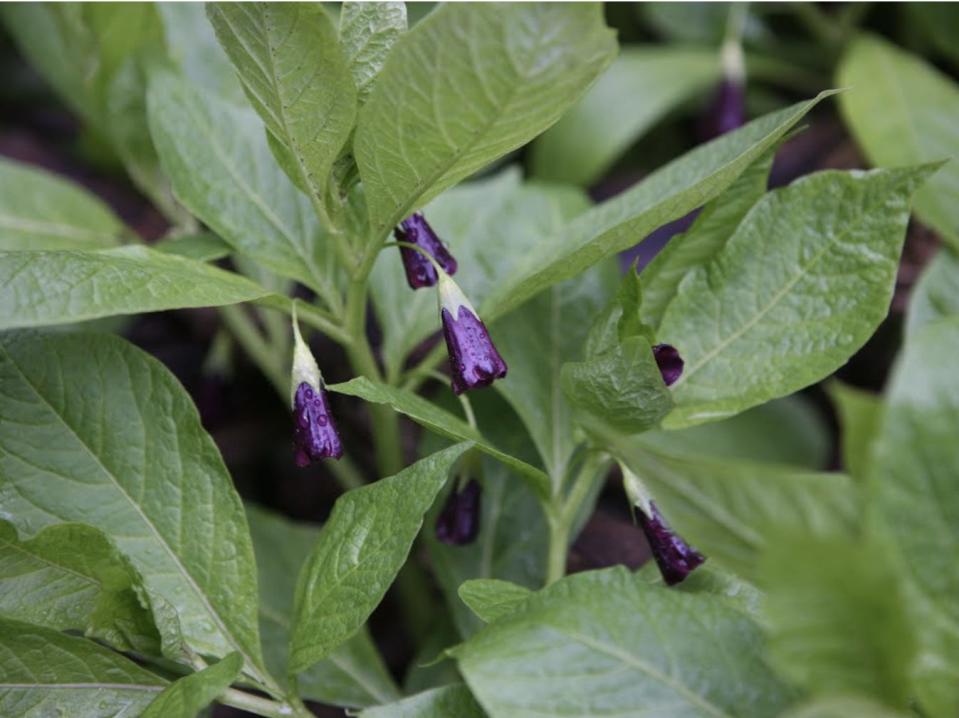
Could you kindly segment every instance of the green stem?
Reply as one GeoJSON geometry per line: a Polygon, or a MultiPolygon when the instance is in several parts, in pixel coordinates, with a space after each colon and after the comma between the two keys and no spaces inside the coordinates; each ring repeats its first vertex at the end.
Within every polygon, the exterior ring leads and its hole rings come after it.
{"type": "Polygon", "coordinates": [[[229,687],[218,699],[220,703],[270,718],[312,717],[312,713],[298,700],[287,702],[280,702],[257,696],[229,687]]]}
{"type": "Polygon", "coordinates": [[[841,40],[839,29],[835,22],[828,17],[812,2],[790,2],[790,7],[796,17],[817,40],[830,47],[834,46],[841,40]]]}
{"type": "Polygon", "coordinates": [[[248,355],[261,370],[281,396],[286,396],[289,392],[289,381],[288,374],[284,370],[286,359],[274,350],[260,333],[251,319],[244,311],[240,305],[224,306],[219,309],[222,318],[238,342],[244,349],[248,355]]]}
{"type": "Polygon", "coordinates": [[[361,487],[366,483],[360,471],[348,456],[344,455],[340,459],[326,462],[325,466],[332,472],[340,485],[347,491],[352,489],[361,487]]]}
{"type": "Polygon", "coordinates": [[[565,576],[569,541],[570,525],[552,511],[548,515],[549,537],[549,546],[548,550],[546,582],[547,586],[565,576]]]}

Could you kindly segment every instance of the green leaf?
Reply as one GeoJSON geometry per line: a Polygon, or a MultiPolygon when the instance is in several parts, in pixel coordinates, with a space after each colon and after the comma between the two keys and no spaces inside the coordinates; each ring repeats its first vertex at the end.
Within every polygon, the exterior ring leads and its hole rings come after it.
{"type": "Polygon", "coordinates": [[[617,50],[613,35],[603,22],[600,5],[501,4],[450,4],[439,7],[395,44],[359,117],[354,146],[357,163],[364,183],[374,237],[382,235],[417,207],[504,154],[520,146],[554,123],[608,64],[617,50]]]}
{"type": "Polygon", "coordinates": [[[718,718],[775,716],[791,696],[762,661],[762,635],[754,621],[710,596],[686,594],[652,586],[620,567],[570,576],[531,597],[512,614],[492,624],[453,651],[469,687],[491,718],[523,718],[547,715],[633,715],[640,711],[651,715],[718,718]]]}
{"type": "Polygon", "coordinates": [[[232,653],[220,661],[200,671],[177,680],[165,689],[147,708],[142,714],[142,718],[195,718],[199,712],[219,697],[238,677],[243,665],[243,660],[239,653],[232,653]]]}
{"type": "MultiPolygon", "coordinates": [[[[763,593],[753,585],[732,573],[718,568],[714,565],[708,563],[699,567],[679,584],[671,587],[670,590],[696,594],[704,594],[721,599],[734,608],[758,620],[762,619],[762,604],[764,597],[763,593]]],[[[635,573],[652,585],[665,586],[662,575],[654,561],[648,561],[635,573]]]]}
{"type": "Polygon", "coordinates": [[[494,385],[524,422],[538,450],[549,475],[557,482],[563,476],[576,445],[571,408],[561,389],[561,372],[566,362],[580,358],[588,330],[596,316],[607,303],[620,278],[614,262],[605,262],[574,279],[552,287],[525,305],[523,310],[501,319],[491,329],[491,333],[509,368],[507,376],[494,385]]]}
{"type": "Polygon", "coordinates": [[[959,710],[959,605],[959,575],[951,558],[959,551],[959,493],[954,489],[959,471],[959,456],[954,449],[959,423],[959,377],[955,370],[955,358],[959,349],[959,319],[953,318],[930,325],[910,338],[892,376],[881,428],[874,445],[871,467],[876,512],[891,537],[903,571],[915,586],[909,601],[916,619],[923,654],[917,666],[920,698],[932,715],[950,715],[959,710]]]}
{"type": "Polygon", "coordinates": [[[254,300],[270,294],[265,289],[240,276],[201,262],[137,246],[128,246],[109,250],[87,251],[46,251],[0,252],[0,328],[35,327],[69,323],[121,314],[130,314],[188,307],[219,306],[254,300]]]}
{"type": "Polygon", "coordinates": [[[162,162],[179,200],[235,250],[282,276],[295,279],[323,294],[334,286],[334,255],[320,234],[318,221],[308,199],[296,189],[276,163],[266,141],[260,120],[253,112],[200,92],[170,73],[155,73],[151,79],[147,98],[151,130],[162,162]]]}
{"type": "Polygon", "coordinates": [[[908,338],[927,325],[946,317],[959,316],[959,258],[953,253],[944,249],[939,251],[923,272],[911,295],[907,313],[905,330],[908,338]]]}
{"type": "Polygon", "coordinates": [[[321,202],[326,198],[328,179],[334,162],[352,130],[356,116],[357,94],[346,56],[338,41],[336,27],[320,3],[217,3],[207,4],[207,13],[219,40],[235,67],[250,102],[293,167],[283,167],[293,171],[292,180],[321,202]]]}
{"type": "Polygon", "coordinates": [[[851,88],[840,96],[840,108],[857,142],[874,165],[886,168],[952,158],[915,196],[915,210],[920,219],[934,229],[954,248],[959,249],[959,205],[955,201],[959,188],[959,129],[952,120],[959,112],[959,87],[950,78],[919,58],[875,36],[863,35],[852,42],[837,71],[838,84],[851,88]]]}
{"type": "Polygon", "coordinates": [[[752,163],[770,149],[820,100],[832,93],[823,93],[818,97],[762,117],[735,131],[697,148],[653,173],[637,186],[579,216],[557,235],[544,238],[517,260],[511,271],[500,279],[494,292],[483,303],[481,310],[487,321],[507,313],[551,285],[577,275],[584,269],[631,246],[659,226],[679,218],[720,194],[752,163]]]}
{"type": "Polygon", "coordinates": [[[156,6],[164,26],[168,56],[192,83],[222,98],[240,105],[246,105],[247,101],[241,85],[227,56],[218,42],[214,31],[206,16],[204,5],[200,3],[158,2],[156,6]]]}
{"type": "MultiPolygon", "coordinates": [[[[260,597],[260,627],[266,664],[271,673],[283,679],[287,673],[287,656],[297,576],[317,541],[320,529],[316,526],[294,522],[279,515],[247,503],[246,508],[258,564],[260,597]]],[[[321,661],[296,677],[298,694],[304,698],[338,706],[361,707],[399,700],[400,694],[364,627],[321,661]]]]}
{"type": "Polygon", "coordinates": [[[362,107],[372,90],[372,84],[382,68],[394,44],[408,28],[405,2],[348,2],[342,4],[339,21],[339,36],[357,92],[357,101],[362,107]]]}
{"type": "Polygon", "coordinates": [[[484,713],[466,686],[461,683],[437,688],[405,698],[395,703],[364,710],[358,715],[362,718],[485,718],[484,713]]]}
{"type": "Polygon", "coordinates": [[[123,224],[105,204],[82,188],[51,173],[6,159],[0,159],[0,250],[96,249],[116,246],[128,231],[123,224]]]}
{"type": "Polygon", "coordinates": [[[650,45],[625,48],[583,98],[532,145],[532,170],[535,177],[587,186],[599,179],[625,150],[679,105],[709,89],[719,79],[721,67],[717,53],[712,50],[650,45]]]}
{"type": "Polygon", "coordinates": [[[48,526],[30,540],[21,542],[13,525],[0,520],[0,616],[59,630],[77,629],[89,636],[102,640],[121,650],[133,650],[154,655],[160,652],[158,636],[150,613],[141,606],[137,594],[142,588],[142,580],[105,535],[91,526],[70,523],[48,526]]]}
{"type": "Polygon", "coordinates": [[[449,471],[470,444],[461,443],[419,461],[394,476],[346,493],[337,500],[332,513],[299,576],[296,593],[289,663],[290,673],[300,672],[328,655],[361,627],[380,601],[404,563],[423,522],[423,517],[446,481],[449,471]]]}
{"type": "Polygon", "coordinates": [[[827,384],[827,391],[836,408],[840,425],[840,434],[843,466],[851,476],[858,480],[867,480],[872,445],[880,428],[883,408],[881,397],[867,391],[850,386],[835,380],[827,384]]]}
{"type": "Polygon", "coordinates": [[[98,718],[122,718],[139,715],[166,685],[167,681],[139,666],[130,660],[91,641],[21,622],[0,618],[0,716],[92,716],[98,718]]]}
{"type": "Polygon", "coordinates": [[[482,621],[487,623],[494,622],[510,614],[525,600],[533,593],[529,589],[511,582],[498,579],[472,579],[461,584],[458,591],[459,596],[482,621]]]}
{"type": "Polygon", "coordinates": [[[672,454],[653,446],[646,435],[619,439],[609,448],[645,483],[669,523],[702,553],[747,579],[753,578],[758,555],[776,531],[792,530],[798,533],[822,536],[852,533],[857,525],[860,509],[860,496],[854,483],[845,475],[808,472],[770,464],[692,456],[684,453],[672,454]]]}
{"type": "Polygon", "coordinates": [[[399,388],[373,382],[365,377],[357,377],[347,382],[328,386],[331,391],[361,398],[368,402],[388,405],[396,411],[405,415],[434,432],[457,441],[466,440],[474,442],[477,449],[499,460],[518,473],[540,495],[544,496],[548,494],[549,481],[546,475],[539,469],[498,449],[483,438],[478,431],[462,420],[416,394],[399,388]]]}
{"type": "Polygon", "coordinates": [[[766,595],[764,606],[771,664],[785,677],[812,695],[858,694],[875,697],[892,707],[905,709],[909,702],[909,669],[915,653],[914,629],[908,622],[899,577],[883,547],[873,542],[856,543],[791,535],[772,543],[762,557],[759,572],[766,595]]]}
{"type": "Polygon", "coordinates": [[[643,438],[652,446],[675,455],[697,455],[718,458],[743,459],[802,467],[815,470],[827,466],[831,458],[832,438],[817,408],[800,396],[795,395],[771,401],[724,420],[695,426],[683,430],[648,432],[643,438]]]}
{"type": "Polygon", "coordinates": [[[752,208],[765,194],[770,170],[778,144],[749,165],[730,187],[706,205],[687,232],[670,239],[668,243],[642,271],[640,278],[642,289],[641,319],[655,328],[659,328],[667,307],[674,298],[684,277],[698,267],[705,265],[721,251],[752,208]]]}
{"type": "Polygon", "coordinates": [[[824,698],[805,703],[784,713],[781,718],[908,718],[915,714],[896,711],[864,697],[844,696],[824,698]]]}
{"type": "Polygon", "coordinates": [[[583,362],[569,362],[562,367],[562,389],[569,403],[581,413],[579,421],[591,426],[595,423],[602,427],[608,426],[617,431],[630,434],[640,433],[657,425],[673,406],[671,393],[664,383],[649,343],[644,337],[636,336],[627,339],[611,351],[583,362]]]}
{"type": "Polygon", "coordinates": [[[819,172],[763,196],[716,255],[684,278],[664,314],[657,339],[675,346],[685,361],[684,373],[671,388],[677,406],[664,421],[665,428],[679,428],[725,417],[814,383],[840,367],[865,343],[888,312],[909,213],[909,197],[934,168],[929,167],[861,172],[819,172]]]}
{"type": "Polygon", "coordinates": [[[200,233],[167,237],[152,245],[153,250],[181,256],[203,262],[209,262],[224,258],[230,254],[231,248],[214,234],[207,232],[198,232],[200,233]]]}
{"type": "MultiPolygon", "coordinates": [[[[83,521],[105,532],[141,574],[148,597],[174,606],[186,640],[198,653],[221,656],[239,649],[244,656],[247,671],[255,678],[263,673],[258,637],[255,562],[243,509],[216,446],[202,427],[196,410],[180,383],[158,361],[118,337],[107,335],[42,335],[21,332],[4,334],[0,340],[0,495],[0,511],[9,518],[26,538],[52,524],[83,521]]],[[[170,628],[158,624],[163,636],[170,628]]]]}

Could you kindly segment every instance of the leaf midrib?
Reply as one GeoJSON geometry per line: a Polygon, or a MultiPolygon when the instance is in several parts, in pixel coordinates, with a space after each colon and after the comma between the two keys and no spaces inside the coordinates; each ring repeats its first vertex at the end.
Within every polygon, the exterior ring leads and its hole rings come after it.
{"type": "Polygon", "coordinates": [[[259,673],[259,662],[253,659],[240,644],[230,630],[226,627],[217,611],[213,608],[195,580],[160,533],[157,528],[119,482],[116,476],[110,472],[91,448],[30,380],[7,350],[0,347],[10,364],[17,372],[24,383],[49,410],[86,451],[94,462],[110,480],[118,491],[127,501],[169,556],[173,563],[187,580],[187,584],[199,599],[201,604],[207,611],[220,631],[238,651],[250,667],[259,673]]]}
{"type": "Polygon", "coordinates": [[[85,242],[108,241],[115,244],[116,237],[111,234],[70,225],[38,220],[12,215],[0,215],[0,228],[72,239],[85,242]]]}
{"type": "Polygon", "coordinates": [[[103,587],[102,581],[88,575],[81,573],[62,564],[57,563],[52,560],[42,556],[27,549],[24,543],[15,543],[4,539],[0,539],[0,546],[5,546],[15,551],[17,551],[39,562],[49,566],[55,569],[72,575],[86,582],[101,588],[103,587]]]}
{"type": "Polygon", "coordinates": [[[49,690],[63,689],[80,690],[101,690],[105,689],[116,690],[138,690],[148,692],[162,692],[167,686],[163,685],[110,683],[103,683],[93,682],[89,683],[0,683],[0,689],[23,690],[34,690],[38,689],[49,690]]]}

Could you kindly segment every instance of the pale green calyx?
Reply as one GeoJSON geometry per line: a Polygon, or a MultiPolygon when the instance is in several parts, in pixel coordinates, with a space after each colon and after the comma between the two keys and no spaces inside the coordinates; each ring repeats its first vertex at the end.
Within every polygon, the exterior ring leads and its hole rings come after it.
{"type": "Polygon", "coordinates": [[[651,497],[648,489],[638,475],[629,469],[623,462],[618,461],[623,477],[623,485],[630,503],[638,508],[647,516],[652,516],[651,497]]]}
{"type": "Polygon", "coordinates": [[[293,306],[292,321],[294,344],[291,378],[290,395],[291,406],[293,406],[297,388],[304,382],[310,385],[319,394],[323,384],[322,376],[315,360],[306,342],[301,335],[297,319],[296,302],[294,301],[293,306]]]}
{"type": "Polygon", "coordinates": [[[469,300],[456,283],[446,272],[441,270],[438,273],[438,282],[437,286],[439,306],[441,313],[444,308],[449,312],[455,320],[458,316],[459,307],[466,307],[474,316],[478,316],[475,310],[469,300]]]}

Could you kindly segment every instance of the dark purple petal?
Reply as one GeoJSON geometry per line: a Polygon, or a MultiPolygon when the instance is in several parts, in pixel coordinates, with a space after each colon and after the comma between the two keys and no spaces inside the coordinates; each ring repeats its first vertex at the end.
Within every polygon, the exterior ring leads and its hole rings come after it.
{"type": "Polygon", "coordinates": [[[654,558],[667,585],[674,585],[681,582],[697,567],[705,561],[705,557],[689,545],[668,526],[653,501],[649,501],[652,516],[646,516],[642,510],[638,511],[640,525],[646,537],[654,558]]]}
{"type": "MultiPolygon", "coordinates": [[[[400,223],[394,231],[395,240],[417,245],[434,257],[447,274],[454,275],[457,270],[457,262],[451,255],[443,242],[439,239],[422,214],[415,213],[400,223]]],[[[436,270],[428,258],[419,252],[409,247],[400,247],[400,252],[409,286],[414,289],[436,285],[438,279],[436,270]]]]}
{"type": "Polygon", "coordinates": [[[702,123],[702,132],[704,140],[712,139],[741,126],[745,123],[745,88],[741,82],[731,79],[725,79],[721,83],[708,107],[702,123]]]}
{"type": "Polygon", "coordinates": [[[436,524],[436,537],[440,542],[450,545],[458,546],[472,543],[476,538],[479,532],[480,524],[481,486],[477,480],[471,479],[461,491],[452,491],[438,517],[436,524]]]}
{"type": "Polygon", "coordinates": [[[452,388],[455,394],[460,394],[466,390],[490,385],[494,380],[506,376],[507,366],[495,347],[483,322],[467,307],[461,305],[458,309],[458,315],[455,320],[449,310],[444,307],[441,312],[444,334],[448,350],[452,379],[452,388]]]}
{"type": "Polygon", "coordinates": [[[326,392],[322,389],[317,393],[310,384],[304,382],[299,384],[295,395],[293,412],[294,418],[294,443],[296,450],[296,465],[303,467],[314,461],[324,458],[340,458],[343,453],[342,444],[330,411],[326,392]]]}
{"type": "Polygon", "coordinates": [[[666,386],[670,386],[676,382],[680,377],[683,371],[684,363],[676,348],[668,344],[659,344],[652,347],[654,357],[666,386]]]}

